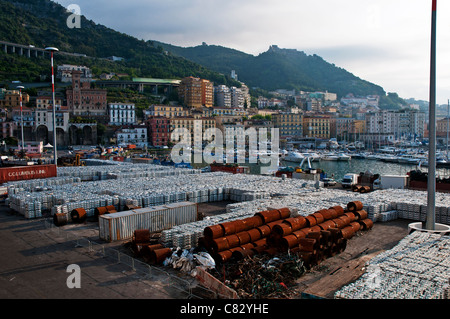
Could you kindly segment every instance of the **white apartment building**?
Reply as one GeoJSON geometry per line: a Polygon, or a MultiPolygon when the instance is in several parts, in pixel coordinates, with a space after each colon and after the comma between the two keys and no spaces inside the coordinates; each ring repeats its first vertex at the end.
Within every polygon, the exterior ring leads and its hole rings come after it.
{"type": "Polygon", "coordinates": [[[147,127],[144,125],[137,125],[133,126],[125,127],[116,132],[117,143],[118,145],[125,144],[134,144],[140,146],[148,145],[147,144],[147,127]]]}
{"type": "Polygon", "coordinates": [[[81,77],[81,82],[90,82],[92,79],[92,72],[90,68],[85,66],[72,65],[66,64],[62,64],[64,65],[58,65],[57,69],[56,78],[60,80],[61,82],[66,83],[72,82],[72,71],[80,71],[82,72],[81,77]]]}
{"type": "MultiPolygon", "coordinates": [[[[47,127],[48,131],[51,132],[53,131],[53,110],[51,106],[46,108],[35,108],[35,127],[37,128],[41,126],[47,127]]],[[[55,114],[55,118],[56,128],[60,128],[67,132],[68,130],[69,120],[70,116],[68,107],[56,105],[55,114]]]]}
{"type": "Polygon", "coordinates": [[[231,92],[229,88],[227,86],[223,85],[219,85],[219,86],[214,87],[214,91],[215,105],[219,107],[231,107],[231,92]]]}
{"type": "Polygon", "coordinates": [[[136,123],[135,104],[125,103],[109,103],[108,106],[109,121],[109,125],[131,125],[136,123]]]}
{"type": "Polygon", "coordinates": [[[412,110],[404,110],[400,111],[381,111],[366,114],[366,132],[370,134],[392,134],[394,138],[409,137],[423,137],[425,130],[425,113],[412,110]]]}

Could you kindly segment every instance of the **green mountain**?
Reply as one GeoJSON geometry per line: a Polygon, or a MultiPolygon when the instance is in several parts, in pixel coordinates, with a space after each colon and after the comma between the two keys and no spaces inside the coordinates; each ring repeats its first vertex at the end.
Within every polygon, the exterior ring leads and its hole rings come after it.
{"type": "Polygon", "coordinates": [[[276,46],[271,46],[268,51],[255,56],[220,46],[203,44],[199,46],[184,48],[162,43],[158,43],[163,47],[174,54],[205,66],[210,69],[226,74],[230,74],[231,70],[235,70],[238,75],[239,79],[251,87],[258,87],[265,90],[286,89],[294,89],[308,91],[327,91],[337,93],[339,97],[352,93],[356,95],[366,95],[377,94],[382,96],[386,94],[382,87],[361,79],[352,74],[344,69],[327,62],[318,55],[308,55],[303,52],[292,49],[281,49],[276,46]]]}
{"type": "MultiPolygon", "coordinates": [[[[0,0],[0,40],[43,48],[50,46],[56,47],[61,51],[84,54],[92,58],[80,58],[57,55],[57,63],[83,64],[92,68],[95,75],[106,72],[126,73],[134,77],[179,78],[187,76],[194,76],[204,78],[222,84],[238,84],[232,79],[186,59],[166,53],[162,47],[153,44],[113,30],[102,25],[97,24],[81,16],[81,28],[68,28],[67,19],[72,13],[62,6],[49,0],[0,0]],[[104,58],[115,56],[126,58],[124,62],[110,62],[104,58]]],[[[29,59],[10,54],[6,54],[2,51],[0,55],[0,81],[13,80],[29,81],[39,77],[39,74],[49,74],[48,60],[41,59],[29,59]]]]}

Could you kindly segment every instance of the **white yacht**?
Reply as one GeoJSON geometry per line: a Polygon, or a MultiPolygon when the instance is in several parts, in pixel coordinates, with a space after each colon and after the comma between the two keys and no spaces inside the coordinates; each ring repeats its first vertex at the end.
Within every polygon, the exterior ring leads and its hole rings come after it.
{"type": "Polygon", "coordinates": [[[294,151],[289,151],[287,155],[285,155],[284,159],[285,161],[294,162],[301,162],[304,158],[305,160],[305,156],[298,152],[294,151]]]}

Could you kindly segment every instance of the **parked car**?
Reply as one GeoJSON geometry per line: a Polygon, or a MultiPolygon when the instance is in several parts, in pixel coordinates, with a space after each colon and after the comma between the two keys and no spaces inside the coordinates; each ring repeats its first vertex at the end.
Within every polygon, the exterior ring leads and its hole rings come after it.
{"type": "Polygon", "coordinates": [[[322,181],[324,184],[324,186],[334,186],[338,183],[332,178],[323,178],[322,181]]]}

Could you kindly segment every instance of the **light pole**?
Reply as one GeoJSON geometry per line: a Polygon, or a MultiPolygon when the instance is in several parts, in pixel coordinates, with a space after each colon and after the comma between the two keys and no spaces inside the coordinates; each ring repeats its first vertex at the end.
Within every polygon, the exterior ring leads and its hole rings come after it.
{"type": "Polygon", "coordinates": [[[54,157],[54,164],[57,165],[57,145],[56,138],[57,140],[56,133],[56,115],[55,94],[55,90],[54,81],[55,83],[54,76],[54,62],[53,64],[54,52],[60,51],[57,48],[53,47],[48,47],[44,49],[50,52],[51,56],[52,79],[52,89],[53,109],[53,137],[54,157]]]}
{"type": "Polygon", "coordinates": [[[436,180],[436,116],[435,111],[436,103],[435,99],[436,93],[436,26],[437,4],[437,0],[432,0],[432,17],[431,40],[430,78],[430,90],[429,113],[429,140],[428,163],[429,165],[427,187],[428,192],[427,201],[427,208],[426,229],[431,230],[435,230],[435,202],[436,180]]]}
{"type": "Polygon", "coordinates": [[[23,120],[22,99],[22,89],[24,89],[24,87],[22,86],[18,86],[15,88],[19,89],[19,95],[20,107],[21,125],[21,144],[22,152],[24,152],[24,129],[23,120]]]}

